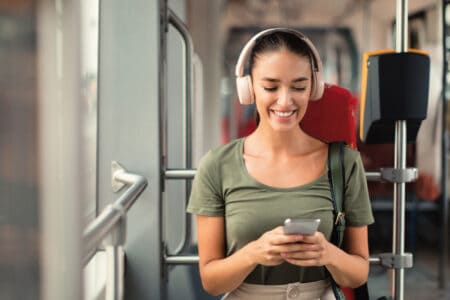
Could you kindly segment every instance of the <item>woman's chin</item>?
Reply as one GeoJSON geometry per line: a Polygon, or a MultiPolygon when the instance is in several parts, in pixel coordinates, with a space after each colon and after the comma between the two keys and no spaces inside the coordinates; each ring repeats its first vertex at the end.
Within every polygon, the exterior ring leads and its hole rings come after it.
{"type": "Polygon", "coordinates": [[[276,122],[271,122],[271,126],[274,131],[279,132],[288,132],[299,128],[298,123],[296,122],[288,122],[290,123],[282,122],[284,123],[276,122]]]}

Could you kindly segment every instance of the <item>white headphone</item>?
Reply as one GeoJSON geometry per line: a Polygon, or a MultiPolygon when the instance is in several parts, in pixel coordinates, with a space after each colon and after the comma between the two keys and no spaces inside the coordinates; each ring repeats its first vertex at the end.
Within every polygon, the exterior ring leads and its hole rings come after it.
{"type": "Polygon", "coordinates": [[[306,43],[313,56],[311,59],[312,71],[312,83],[310,100],[318,100],[322,97],[324,89],[324,84],[322,78],[322,62],[318,53],[318,52],[310,40],[301,33],[295,30],[287,28],[272,28],[260,32],[251,38],[243,48],[239,56],[235,71],[236,79],[236,85],[239,99],[241,104],[252,104],[254,101],[254,96],[252,84],[252,80],[250,75],[244,75],[244,69],[245,63],[249,58],[251,52],[256,43],[256,39],[275,32],[283,32],[292,33],[306,43]]]}

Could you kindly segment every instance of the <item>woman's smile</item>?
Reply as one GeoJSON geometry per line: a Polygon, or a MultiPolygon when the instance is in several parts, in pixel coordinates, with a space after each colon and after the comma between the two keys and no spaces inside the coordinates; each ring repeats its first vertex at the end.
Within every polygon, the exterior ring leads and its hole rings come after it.
{"type": "Polygon", "coordinates": [[[293,121],[297,119],[297,109],[291,110],[280,110],[270,109],[270,112],[273,117],[279,122],[289,122],[293,121]]]}

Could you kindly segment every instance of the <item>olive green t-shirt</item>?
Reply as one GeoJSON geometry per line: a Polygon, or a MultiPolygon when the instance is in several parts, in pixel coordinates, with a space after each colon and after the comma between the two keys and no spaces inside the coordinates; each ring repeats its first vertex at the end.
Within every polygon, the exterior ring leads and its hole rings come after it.
{"type": "MultiPolygon", "coordinates": [[[[259,182],[248,173],[243,160],[243,150],[244,138],[233,141],[208,152],[202,159],[194,179],[187,211],[194,214],[225,217],[226,243],[226,256],[231,255],[251,241],[258,239],[263,233],[283,224],[285,218],[321,218],[319,229],[329,241],[333,226],[333,208],[327,172],[311,182],[297,187],[287,188],[278,188],[269,186],[259,182]]],[[[364,169],[358,151],[345,146],[344,155],[345,177],[345,192],[344,209],[347,226],[366,226],[374,222],[370,203],[364,169]]],[[[245,280],[246,283],[261,284],[285,284],[295,282],[310,282],[324,279],[328,276],[324,267],[299,267],[286,262],[274,267],[258,266],[253,270],[245,280]]]]}

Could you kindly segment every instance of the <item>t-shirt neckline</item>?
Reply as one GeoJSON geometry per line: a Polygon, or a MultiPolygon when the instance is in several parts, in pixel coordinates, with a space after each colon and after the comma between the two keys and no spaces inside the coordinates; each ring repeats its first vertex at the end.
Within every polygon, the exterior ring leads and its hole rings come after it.
{"type": "Polygon", "coordinates": [[[323,177],[327,176],[328,170],[328,163],[324,172],[318,177],[310,182],[300,185],[292,187],[281,187],[271,186],[263,183],[259,181],[250,174],[245,164],[244,157],[243,158],[244,151],[244,147],[245,137],[239,139],[238,144],[239,152],[238,150],[239,166],[241,167],[242,171],[245,175],[248,178],[252,181],[257,185],[265,189],[268,189],[274,191],[288,191],[303,190],[308,188],[314,185],[319,181],[323,180],[323,177]]]}

